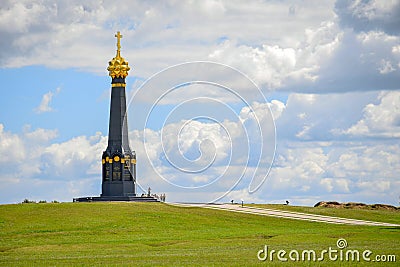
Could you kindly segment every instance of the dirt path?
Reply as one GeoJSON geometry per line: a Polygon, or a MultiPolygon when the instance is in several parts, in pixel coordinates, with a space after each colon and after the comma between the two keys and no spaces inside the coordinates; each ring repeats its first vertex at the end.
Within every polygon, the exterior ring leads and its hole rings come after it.
{"type": "Polygon", "coordinates": [[[309,221],[337,224],[362,225],[375,226],[398,227],[400,226],[399,224],[386,223],[382,222],[378,222],[362,220],[342,218],[313,214],[309,214],[297,212],[293,212],[278,210],[261,208],[249,207],[239,205],[225,204],[197,204],[175,203],[170,203],[173,205],[187,207],[198,207],[221,210],[244,213],[266,216],[278,217],[283,218],[302,220],[309,221]]]}

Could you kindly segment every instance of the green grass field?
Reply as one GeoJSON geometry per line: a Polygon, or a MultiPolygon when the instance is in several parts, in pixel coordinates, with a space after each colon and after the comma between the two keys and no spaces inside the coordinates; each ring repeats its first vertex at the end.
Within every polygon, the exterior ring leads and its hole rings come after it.
{"type": "MultiPolygon", "coordinates": [[[[337,238],[346,238],[348,245],[347,249],[368,250],[373,252],[371,259],[377,254],[396,255],[397,263],[358,262],[358,265],[375,266],[396,266],[400,260],[400,227],[381,227],[337,225],[293,220],[199,208],[182,208],[159,203],[60,203],[58,204],[30,204],[0,205],[0,266],[130,266],[134,265],[145,266],[221,266],[244,266],[265,265],[308,266],[312,265],[327,266],[347,266],[350,262],[330,261],[326,255],[324,262],[279,262],[276,257],[271,261],[260,262],[257,258],[257,252],[267,244],[270,249],[299,250],[312,249],[319,252],[330,247],[336,249],[337,238]]],[[[358,211],[305,208],[310,210],[301,210],[303,207],[282,207],[273,205],[267,208],[283,208],[344,217],[400,223],[399,211],[358,211]]]]}

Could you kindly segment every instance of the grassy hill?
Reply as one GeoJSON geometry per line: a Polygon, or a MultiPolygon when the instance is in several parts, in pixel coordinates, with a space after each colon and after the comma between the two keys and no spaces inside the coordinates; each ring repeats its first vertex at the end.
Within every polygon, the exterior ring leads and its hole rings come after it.
{"type": "MultiPolygon", "coordinates": [[[[374,254],[396,255],[398,264],[400,260],[400,229],[395,227],[380,227],[336,225],[268,217],[199,208],[184,208],[158,203],[57,203],[52,204],[32,204],[0,205],[0,266],[67,266],[76,265],[92,266],[107,265],[130,266],[134,265],[147,266],[159,266],[163,265],[176,266],[210,265],[243,266],[283,264],[277,260],[261,262],[257,259],[257,252],[266,245],[271,249],[288,251],[295,249],[301,251],[307,249],[321,251],[330,247],[337,249],[336,242],[338,238],[346,238],[349,249],[371,250],[374,254]]],[[[386,217],[388,222],[400,223],[399,212],[381,211],[363,211],[363,219],[374,220],[377,215],[382,222],[386,217]]],[[[347,262],[332,262],[326,257],[325,261],[317,263],[327,266],[348,266],[347,262]]],[[[287,266],[309,266],[310,262],[289,262],[287,266]]],[[[360,262],[373,267],[374,263],[360,262]]],[[[335,216],[341,216],[340,211],[335,211],[335,216]]],[[[375,265],[383,266],[382,262],[375,265]]]]}

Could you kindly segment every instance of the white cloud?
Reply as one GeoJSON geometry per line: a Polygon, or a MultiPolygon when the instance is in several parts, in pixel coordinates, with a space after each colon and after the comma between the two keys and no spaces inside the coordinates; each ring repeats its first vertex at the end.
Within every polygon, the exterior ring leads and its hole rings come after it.
{"type": "Polygon", "coordinates": [[[254,45],[238,44],[228,40],[216,47],[213,53],[208,54],[211,60],[217,60],[236,67],[246,73],[266,90],[282,90],[304,92],[315,92],[319,93],[367,90],[398,89],[400,78],[399,72],[400,54],[395,51],[400,42],[399,35],[390,35],[383,31],[374,30],[366,32],[355,32],[351,29],[341,29],[334,17],[332,20],[323,22],[318,27],[307,28],[299,39],[287,46],[274,45],[273,43],[266,43],[254,45]]]}
{"type": "Polygon", "coordinates": [[[171,162],[174,162],[178,167],[181,163],[185,165],[181,165],[184,169],[197,165],[198,168],[203,168],[200,166],[206,166],[213,161],[218,165],[222,159],[226,159],[229,153],[231,141],[229,135],[223,127],[215,123],[203,123],[199,121],[183,121],[176,124],[170,124],[165,126],[162,131],[162,143],[165,154],[171,162]],[[184,167],[187,163],[189,166],[184,167]]]}
{"type": "Polygon", "coordinates": [[[379,72],[382,74],[386,74],[392,72],[396,70],[392,65],[393,64],[389,61],[387,61],[383,59],[381,61],[381,67],[379,68],[379,72]]]}
{"type": "Polygon", "coordinates": [[[304,32],[303,37],[290,47],[284,47],[277,45],[272,45],[267,43],[263,44],[259,47],[253,47],[246,45],[237,45],[227,40],[209,55],[209,59],[224,62],[224,63],[238,68],[249,75],[258,83],[269,90],[274,89],[285,88],[295,83],[308,83],[315,82],[318,78],[318,72],[321,65],[330,58],[340,43],[342,34],[334,22],[324,22],[316,28],[307,28],[304,32]]]}
{"type": "Polygon", "coordinates": [[[334,180],[330,178],[324,178],[322,179],[321,179],[320,183],[324,188],[327,192],[332,192],[333,188],[332,181],[334,180]]]}
{"type": "Polygon", "coordinates": [[[325,192],[329,192],[329,193],[333,191],[337,193],[348,193],[350,192],[349,185],[350,181],[348,179],[340,178],[325,178],[321,179],[320,183],[324,188],[327,191],[325,192]]]}
{"type": "MultiPolygon", "coordinates": [[[[316,142],[300,142],[282,138],[278,140],[278,153],[272,170],[264,185],[251,195],[247,189],[253,175],[257,177],[254,188],[263,176],[256,168],[242,159],[241,152],[233,158],[228,169],[224,166],[229,155],[229,144],[225,141],[232,142],[237,151],[244,151],[246,136],[246,132],[239,128],[239,124],[254,121],[254,115],[258,113],[261,125],[267,120],[264,114],[268,106],[274,106],[279,127],[288,127],[292,125],[288,115],[297,122],[301,116],[308,124],[321,117],[321,110],[335,106],[341,110],[340,104],[347,105],[342,95],[332,95],[326,96],[293,94],[285,105],[278,100],[267,104],[253,103],[252,110],[243,108],[237,121],[225,121],[220,125],[198,121],[192,121],[184,128],[182,123],[167,124],[164,129],[165,139],[162,143],[160,130],[146,130],[146,143],[143,143],[143,132],[135,131],[131,132],[131,146],[138,154],[138,182],[143,187],[151,186],[157,192],[167,192],[171,200],[180,201],[180,197],[188,201],[195,199],[205,201],[221,196],[243,175],[242,179],[231,194],[223,199],[242,197],[249,202],[273,201],[278,202],[288,199],[293,203],[312,204],[318,200],[334,199],[341,201],[351,201],[355,195],[370,202],[379,202],[394,203],[393,197],[397,194],[397,175],[400,170],[400,147],[388,139],[384,145],[376,141],[358,142],[343,140],[316,142]],[[187,180],[190,176],[173,175],[171,166],[166,164],[161,145],[163,144],[168,148],[175,147],[173,152],[186,154],[191,160],[196,160],[196,155],[202,158],[202,153],[188,155],[193,150],[207,153],[215,150],[201,146],[202,141],[215,148],[218,157],[213,168],[209,168],[208,172],[201,172],[187,180]],[[225,171],[230,179],[223,179],[207,189],[191,190],[174,187],[161,179],[160,175],[167,177],[174,183],[190,186],[203,185],[214,180],[217,175],[225,171]],[[232,133],[230,141],[223,130],[222,126],[232,133]],[[181,139],[173,137],[177,132],[181,135],[181,139]],[[319,112],[319,116],[314,116],[313,112],[319,112]]],[[[46,188],[50,186],[66,187],[55,189],[69,198],[83,194],[96,195],[100,193],[100,156],[107,144],[107,138],[98,133],[90,137],[80,136],[61,142],[55,142],[56,130],[37,129],[33,130],[27,127],[21,136],[4,131],[4,126],[1,126],[1,147],[3,156],[6,150],[22,154],[12,156],[21,158],[16,166],[8,172],[2,172],[0,179],[7,184],[23,183],[32,184],[38,198],[53,198],[53,194],[41,191],[39,184],[46,188]]],[[[391,107],[389,99],[396,101],[387,91],[380,94],[375,108],[391,107]]],[[[362,108],[375,94],[363,100],[357,112],[362,113],[362,108]]],[[[323,125],[336,124],[332,118],[323,125]]],[[[191,167],[200,162],[193,161],[191,167]]],[[[0,164],[10,164],[8,160],[0,164]]],[[[24,191],[28,197],[28,191],[24,191]]]]}
{"type": "Polygon", "coordinates": [[[282,102],[278,100],[272,100],[268,105],[272,113],[274,120],[279,119],[279,118],[283,112],[285,108],[285,104],[282,102]]]}
{"type": "MultiPolygon", "coordinates": [[[[270,104],[253,103],[251,107],[244,107],[235,119],[215,120],[211,117],[206,120],[184,120],[166,124],[162,130],[156,132],[146,128],[146,137],[136,136],[144,139],[147,157],[149,161],[148,165],[153,167],[161,177],[177,185],[194,187],[204,186],[209,182],[216,181],[212,188],[222,190],[221,186],[227,190],[233,186],[236,180],[245,175],[251,182],[251,177],[255,177],[252,183],[252,187],[257,187],[265,176],[273,157],[275,136],[274,127],[269,109],[270,104]],[[253,166],[260,164],[259,172],[253,166]]],[[[277,106],[277,112],[281,112],[278,107],[282,108],[283,104],[276,100],[272,105],[277,106]]]]}
{"type": "MultiPolygon", "coordinates": [[[[291,94],[286,105],[279,101],[274,103],[278,110],[278,138],[283,131],[288,130],[294,132],[290,128],[297,125],[302,128],[305,123],[316,127],[309,130],[310,141],[306,142],[293,141],[294,135],[286,140],[282,137],[278,139],[278,153],[273,167],[263,187],[252,195],[247,192],[249,201],[254,200],[282,200],[293,197],[297,203],[315,204],[316,200],[336,199],[342,201],[354,201],[353,196],[357,195],[370,202],[384,202],[393,203],[397,200],[392,198],[396,191],[394,184],[400,166],[397,154],[400,154],[400,147],[391,141],[385,145],[371,141],[367,143],[351,141],[344,139],[326,141],[326,137],[334,137],[330,131],[339,125],[351,125],[351,121],[355,122],[362,115],[363,107],[369,103],[379,101],[386,92],[379,94],[375,93],[366,94],[356,93],[345,95],[340,94],[320,95],[291,94]],[[369,193],[366,185],[379,178],[384,190],[378,191],[374,190],[369,193]],[[325,136],[320,143],[315,141],[319,136],[325,136]],[[345,115],[350,112],[355,115],[351,118],[345,115]]],[[[259,112],[273,104],[264,104],[254,103],[252,112],[248,107],[242,109],[240,116],[241,122],[252,121],[254,112],[259,112]]],[[[237,125],[233,122],[224,122],[235,135],[231,142],[243,143],[247,138],[244,131],[236,130],[237,125]]],[[[234,192],[224,199],[227,200],[231,197],[237,199],[238,191],[245,191],[250,181],[249,176],[255,172],[249,169],[242,181],[238,185],[234,192]]],[[[229,173],[232,177],[240,177],[241,170],[246,161],[231,161],[229,173]]],[[[161,165],[160,154],[159,135],[150,141],[152,147],[157,147],[158,151],[151,151],[161,165]]],[[[209,181],[218,171],[193,178],[204,183],[209,181]]],[[[162,175],[171,171],[169,166],[158,168],[162,175]]],[[[189,141],[198,136],[198,129],[193,132],[185,140],[189,141]]],[[[177,130],[181,129],[181,124],[167,125],[177,130]]],[[[197,123],[203,130],[211,127],[197,123]]],[[[206,192],[218,192],[215,190],[210,190],[206,192]]],[[[211,136],[211,140],[219,140],[211,136]]],[[[213,189],[222,188],[217,186],[213,189]]]]}
{"type": "Polygon", "coordinates": [[[102,152],[106,149],[106,137],[102,137],[101,133],[96,133],[96,135],[91,137],[79,136],[62,143],[54,143],[44,148],[44,149],[40,157],[41,166],[40,166],[42,174],[46,177],[63,178],[61,179],[73,180],[78,176],[88,176],[95,175],[100,177],[100,168],[98,168],[100,161],[102,152]]]}
{"type": "Polygon", "coordinates": [[[276,46],[272,46],[264,45],[260,48],[255,48],[243,45],[238,46],[226,40],[222,45],[209,55],[210,60],[222,62],[228,65],[236,67],[243,71],[243,72],[251,74],[251,77],[257,82],[265,84],[269,89],[274,88],[281,87],[283,81],[289,74],[295,70],[296,62],[296,56],[294,48],[283,48],[276,46]]]}
{"type": "Polygon", "coordinates": [[[400,57],[393,48],[400,43],[400,39],[399,36],[392,36],[380,31],[371,31],[367,33],[363,32],[357,35],[357,39],[363,44],[364,50],[361,56],[362,60],[366,62],[370,62],[371,66],[376,66],[376,70],[381,74],[386,74],[391,73],[397,71],[396,65],[400,62],[400,57]]]}
{"type": "Polygon", "coordinates": [[[316,140],[333,140],[338,138],[337,134],[342,129],[346,129],[359,120],[361,116],[363,108],[369,103],[376,103],[378,93],[374,92],[369,93],[328,94],[289,94],[285,107],[281,114],[276,120],[277,130],[277,137],[281,139],[316,140]]]}
{"type": "Polygon", "coordinates": [[[39,145],[37,144],[47,143],[58,136],[58,131],[57,129],[51,130],[40,128],[36,129],[32,131],[31,129],[31,125],[25,125],[24,130],[23,128],[24,136],[27,140],[29,142],[32,144],[39,145]]]}
{"type": "Polygon", "coordinates": [[[24,160],[26,156],[26,153],[25,148],[23,142],[19,136],[15,134],[8,132],[4,131],[4,125],[0,123],[0,161],[1,163],[5,163],[20,162],[24,160]]]}
{"type": "Polygon", "coordinates": [[[397,139],[393,139],[398,131],[397,127],[398,92],[383,91],[379,93],[360,93],[320,95],[312,94],[290,94],[281,116],[277,119],[278,149],[274,166],[266,182],[267,186],[262,188],[255,196],[262,195],[271,200],[282,203],[285,198],[293,198],[298,203],[316,204],[309,202],[317,200],[355,201],[396,203],[397,196],[399,192],[396,186],[400,169],[399,161],[400,149],[397,143],[397,139]],[[358,136],[377,137],[385,137],[385,139],[357,139],[353,137],[340,135],[344,129],[355,129],[362,124],[366,128],[366,132],[360,132],[358,136]],[[375,184],[376,188],[366,189],[375,184]],[[298,141],[304,139],[308,142],[298,141]]]}
{"type": "Polygon", "coordinates": [[[353,15],[358,18],[366,18],[370,20],[371,20],[384,17],[390,14],[391,13],[393,8],[397,5],[396,1],[388,1],[384,2],[380,1],[370,1],[366,2],[358,1],[354,1],[350,6],[350,10],[351,10],[353,15]]]}
{"type": "MultiPolygon", "coordinates": [[[[143,143],[143,131],[135,131],[131,132],[131,147],[138,153],[138,182],[145,188],[150,185],[158,192],[167,192],[177,200],[190,191],[175,187],[162,180],[160,175],[167,177],[174,183],[189,186],[203,185],[213,181],[218,175],[225,172],[227,177],[205,190],[198,190],[191,195],[200,199],[201,192],[205,193],[203,200],[231,188],[238,179],[243,178],[235,189],[235,196],[240,191],[246,191],[254,175],[253,189],[261,182],[268,169],[263,165],[256,168],[254,158],[260,157],[260,141],[257,137],[258,125],[268,134],[272,129],[267,122],[271,118],[268,112],[269,107],[276,118],[278,130],[278,153],[270,175],[263,186],[253,194],[248,193],[248,200],[281,200],[290,197],[301,203],[315,200],[320,196],[329,199],[349,200],[356,195],[374,202],[386,202],[393,203],[393,196],[396,192],[396,176],[400,169],[400,147],[391,139],[384,139],[385,143],[381,144],[376,140],[362,141],[348,140],[346,136],[333,134],[331,129],[347,129],[364,119],[371,133],[395,132],[398,97],[396,92],[384,91],[380,93],[362,93],[318,95],[314,94],[290,94],[286,104],[277,100],[266,103],[254,103],[249,107],[242,108],[235,119],[220,120],[220,126],[213,122],[195,121],[184,121],[168,123],[162,128],[164,140],[161,139],[161,130],[146,130],[146,142],[143,143]],[[195,168],[211,162],[214,168],[207,168],[208,172],[200,172],[191,177],[173,173],[174,168],[166,164],[162,146],[177,156],[185,155],[191,161],[184,167],[195,168]],[[307,125],[311,126],[308,130],[309,141],[303,142],[295,135],[307,125]],[[254,152],[247,160],[247,151],[249,147],[246,140],[250,140],[250,148],[254,152]],[[373,190],[369,194],[370,186],[378,186],[372,181],[379,181],[379,190],[373,190]],[[217,156],[215,162],[209,161],[216,152],[217,156]],[[229,164],[229,158],[231,148],[234,153],[229,164]],[[198,157],[205,160],[195,161],[198,157]]],[[[0,179],[7,183],[40,183],[51,184],[55,179],[68,188],[70,196],[74,192],[88,192],[92,195],[99,195],[100,175],[100,156],[107,144],[107,138],[98,133],[92,136],[79,136],[62,142],[54,141],[59,131],[38,128],[33,130],[27,125],[23,133],[19,135],[8,132],[1,126],[1,144],[2,154],[15,153],[9,157],[2,157],[2,159],[18,159],[9,171],[2,171],[0,179]],[[82,178],[85,182],[79,183],[77,177],[82,178]],[[85,186],[85,188],[73,188],[76,186],[85,186]]],[[[10,166],[11,161],[1,162],[3,166],[10,166]]],[[[268,153],[260,162],[265,164],[268,153]]],[[[266,152],[272,148],[265,146],[266,152]]]]}
{"type": "Polygon", "coordinates": [[[399,190],[396,186],[398,182],[398,172],[400,168],[398,156],[400,149],[399,145],[382,145],[378,143],[372,143],[367,146],[362,147],[351,142],[333,142],[328,146],[314,142],[300,143],[295,142],[286,145],[282,145],[278,151],[277,160],[266,182],[266,186],[262,187],[256,196],[263,196],[268,199],[273,200],[289,198],[298,201],[302,199],[349,201],[365,201],[369,203],[389,203],[396,204],[399,190]]]}
{"type": "Polygon", "coordinates": [[[53,98],[56,95],[60,92],[60,88],[56,88],[55,92],[50,91],[46,93],[42,96],[42,98],[41,102],[39,106],[35,108],[35,111],[40,114],[41,113],[50,112],[55,110],[50,106],[50,105],[53,98]]]}
{"type": "Polygon", "coordinates": [[[378,96],[380,102],[377,104],[368,103],[363,110],[363,118],[346,130],[341,133],[348,134],[346,135],[358,136],[396,138],[400,138],[400,92],[395,91],[383,92],[378,96]]]}
{"type": "Polygon", "coordinates": [[[342,24],[347,27],[351,27],[358,31],[365,31],[379,29],[384,30],[392,34],[399,33],[398,22],[400,11],[400,2],[395,0],[389,1],[382,1],[376,0],[364,1],[338,0],[335,4],[335,10],[339,17],[342,24]]]}
{"type": "MultiPolygon", "coordinates": [[[[184,155],[193,160],[199,156],[201,160],[188,163],[186,167],[196,163],[205,165],[216,151],[217,155],[213,172],[200,173],[186,184],[195,185],[208,183],[215,175],[222,172],[232,149],[235,153],[228,174],[235,179],[244,176],[234,193],[251,201],[271,200],[282,201],[289,196],[299,203],[313,204],[318,200],[334,199],[340,201],[357,197],[361,200],[396,203],[398,197],[399,149],[397,143],[400,130],[399,118],[400,44],[398,21],[400,5],[397,1],[309,1],[299,4],[285,1],[251,2],[214,1],[149,3],[144,1],[121,1],[122,10],[112,1],[44,1],[3,1],[0,5],[0,63],[1,67],[15,67],[41,65],[52,68],[70,68],[105,74],[107,61],[113,57],[115,52],[114,32],[120,30],[124,36],[122,40],[122,54],[134,69],[129,74],[143,79],[166,67],[189,60],[214,60],[232,65],[251,77],[270,94],[284,94],[283,99],[266,102],[250,83],[243,82],[230,72],[221,74],[214,69],[183,66],[170,79],[158,81],[151,89],[143,91],[143,103],[151,103],[178,81],[188,81],[181,74],[186,67],[194,80],[202,78],[223,83],[252,104],[248,107],[236,106],[231,117],[219,120],[228,110],[217,109],[209,103],[203,108],[204,100],[193,102],[180,112],[186,115],[167,122],[164,128],[165,146],[177,156],[184,155]],[[264,131],[268,137],[274,137],[267,109],[272,111],[277,127],[278,155],[266,185],[254,194],[249,194],[244,183],[250,183],[251,176],[255,174],[257,185],[264,176],[255,170],[256,160],[262,152],[274,150],[269,144],[261,149],[259,131],[264,131]],[[191,123],[179,133],[183,123],[198,115],[210,115],[217,110],[219,124],[201,121],[191,123]],[[249,160],[246,153],[249,148],[256,152],[249,160]],[[243,174],[243,169],[249,161],[249,167],[243,174]]],[[[2,187],[1,197],[17,183],[23,192],[35,191],[39,195],[49,196],[51,189],[58,188],[58,195],[98,194],[100,181],[99,157],[106,146],[106,138],[100,134],[73,137],[63,141],[55,140],[59,134],[57,130],[26,127],[20,135],[3,129],[0,123],[0,154],[1,180],[9,184],[2,187]]],[[[172,174],[171,166],[166,165],[162,152],[161,129],[146,129],[146,151],[142,142],[143,130],[133,131],[132,148],[138,152],[138,168],[139,182],[168,192],[179,201],[177,189],[161,181],[155,170],[163,174],[172,174]],[[150,162],[145,160],[147,151],[150,162]]],[[[159,104],[160,108],[205,96],[219,104],[241,103],[236,95],[217,88],[193,84],[190,90],[183,90],[171,95],[159,104]]],[[[182,196],[218,196],[234,179],[221,181],[216,189],[209,192],[180,192],[182,196]]],[[[39,113],[53,111],[52,103],[57,90],[45,93],[35,111],[39,113]]],[[[134,113],[135,123],[141,120],[137,116],[145,112],[141,104],[134,113]]],[[[267,162],[272,154],[262,154],[261,164],[267,162]]],[[[175,182],[181,182],[187,177],[171,176],[175,182]]],[[[268,168],[257,168],[265,172],[268,168]]]]}
{"type": "Polygon", "coordinates": [[[45,13],[47,8],[39,3],[34,3],[34,2],[29,5],[25,2],[26,3],[16,2],[3,2],[2,7],[0,11],[0,30],[8,32],[28,32],[29,28],[35,25],[40,24],[40,20],[45,13]],[[9,25],[13,25],[13,27],[9,27],[9,25]]]}
{"type": "Polygon", "coordinates": [[[74,192],[90,192],[98,194],[96,189],[87,187],[95,184],[92,178],[96,177],[97,181],[101,181],[101,153],[106,147],[106,142],[107,138],[98,133],[92,137],[81,136],[59,143],[53,140],[58,135],[58,130],[40,129],[31,130],[30,126],[25,126],[23,134],[14,134],[4,130],[4,126],[0,124],[0,164],[1,171],[0,178],[4,186],[0,189],[2,197],[0,202],[17,201],[21,201],[27,197],[34,196],[41,199],[55,199],[70,200],[78,195],[70,195],[74,192]],[[19,188],[18,192],[13,190],[16,196],[10,195],[8,191],[9,186],[19,188]],[[79,185],[85,185],[87,188],[79,188],[79,185]],[[18,195],[22,199],[15,199],[18,195]],[[54,193],[58,191],[59,197],[54,193]]]}
{"type": "Polygon", "coordinates": [[[93,174],[99,175],[99,170],[93,171],[93,164],[100,162],[101,152],[106,148],[106,138],[99,133],[91,137],[79,136],[65,142],[57,143],[52,140],[58,135],[58,130],[38,129],[31,131],[29,126],[25,127],[24,133],[20,135],[10,133],[4,131],[4,126],[0,123],[0,149],[1,159],[3,174],[6,167],[12,163],[18,164],[12,164],[11,172],[20,177],[29,177],[41,179],[54,179],[59,180],[60,178],[70,180],[75,179],[78,173],[82,173],[83,176],[93,174]]]}
{"type": "Polygon", "coordinates": [[[357,183],[357,186],[362,189],[367,190],[372,190],[375,192],[384,193],[390,190],[390,188],[396,184],[398,184],[398,181],[393,181],[379,180],[377,181],[362,181],[357,183]]]}
{"type": "Polygon", "coordinates": [[[306,92],[313,92],[398,89],[400,56],[391,50],[399,45],[399,33],[395,29],[400,5],[395,2],[381,4],[377,1],[362,2],[332,1],[308,1],[300,6],[289,2],[259,2],[245,3],[225,1],[180,2],[150,3],[143,1],[123,1],[119,3],[125,9],[120,9],[111,1],[98,2],[94,1],[72,1],[67,5],[61,1],[2,2],[0,25],[15,25],[11,32],[10,27],[0,27],[0,32],[4,37],[0,42],[0,65],[8,67],[39,65],[61,68],[77,68],[82,70],[106,74],[106,61],[97,55],[114,55],[115,41],[112,37],[116,30],[121,30],[124,36],[122,43],[122,54],[136,70],[130,73],[143,78],[172,65],[188,61],[212,59],[232,65],[253,78],[267,90],[277,89],[306,92]],[[372,27],[358,32],[356,24],[372,27]],[[359,77],[367,75],[374,81],[365,81],[359,77]],[[385,75],[386,83],[382,83],[381,72],[385,75]]]}
{"type": "Polygon", "coordinates": [[[364,180],[373,180],[383,178],[391,180],[396,180],[397,178],[396,172],[400,167],[397,161],[400,159],[398,155],[399,151],[399,146],[394,144],[378,144],[380,143],[368,146],[355,146],[351,149],[343,150],[338,149],[330,154],[335,158],[335,162],[330,165],[328,170],[331,175],[342,178],[347,176],[349,177],[353,177],[364,180]]]}

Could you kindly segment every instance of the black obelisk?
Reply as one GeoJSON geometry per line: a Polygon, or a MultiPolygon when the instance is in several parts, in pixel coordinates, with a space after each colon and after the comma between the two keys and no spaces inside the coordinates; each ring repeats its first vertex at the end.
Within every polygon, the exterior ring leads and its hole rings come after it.
{"type": "Polygon", "coordinates": [[[102,156],[102,198],[123,198],[135,196],[136,170],[136,153],[129,148],[127,116],[126,109],[125,79],[128,75],[130,68],[127,61],[120,56],[120,40],[123,36],[117,31],[117,52],[115,57],[110,61],[107,69],[112,79],[111,85],[112,87],[111,96],[109,124],[108,145],[102,156]]]}

